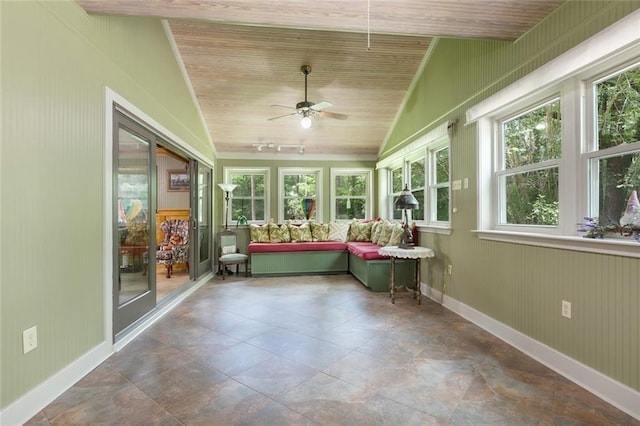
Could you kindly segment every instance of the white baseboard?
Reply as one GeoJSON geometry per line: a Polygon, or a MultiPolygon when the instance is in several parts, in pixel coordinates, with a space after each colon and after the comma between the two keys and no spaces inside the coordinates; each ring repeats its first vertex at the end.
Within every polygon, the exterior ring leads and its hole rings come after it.
{"type": "Polygon", "coordinates": [[[436,290],[422,283],[421,288],[423,294],[455,313],[475,324],[575,383],[633,417],[640,420],[640,392],[635,390],[572,358],[502,323],[467,305],[447,296],[436,290]]]}
{"type": "Polygon", "coordinates": [[[112,346],[111,340],[102,342],[22,396],[0,412],[0,426],[19,426],[25,423],[86,375],[102,363],[113,353],[121,349],[196,290],[214,276],[212,272],[201,278],[187,290],[153,313],[128,334],[112,346]]]}
{"type": "Polygon", "coordinates": [[[112,345],[107,342],[103,342],[87,352],[80,357],[12,403],[0,412],[0,424],[7,426],[17,426],[22,425],[95,368],[112,354],[112,345]]]}

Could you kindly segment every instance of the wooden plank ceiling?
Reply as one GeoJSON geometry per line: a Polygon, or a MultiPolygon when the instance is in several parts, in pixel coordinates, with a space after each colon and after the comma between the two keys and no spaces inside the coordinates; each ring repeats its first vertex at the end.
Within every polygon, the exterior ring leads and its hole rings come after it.
{"type": "Polygon", "coordinates": [[[357,0],[344,1],[246,0],[224,1],[202,0],[76,0],[89,13],[144,16],[167,19],[214,144],[215,151],[220,158],[248,158],[298,153],[303,146],[302,158],[328,154],[366,158],[375,158],[434,37],[479,38],[514,41],[559,6],[564,0],[357,0]],[[295,112],[296,104],[305,100],[304,74],[300,71],[301,65],[310,65],[307,100],[316,104],[326,100],[333,105],[323,111],[349,115],[346,120],[317,115],[312,116],[312,127],[304,130],[300,125],[301,115],[295,112]],[[294,114],[273,120],[268,119],[290,113],[294,114]]]}

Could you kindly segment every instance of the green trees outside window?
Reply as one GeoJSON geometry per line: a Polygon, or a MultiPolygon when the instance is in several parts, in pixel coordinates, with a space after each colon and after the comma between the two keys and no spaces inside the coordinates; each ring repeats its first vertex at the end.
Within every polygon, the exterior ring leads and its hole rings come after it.
{"type": "Polygon", "coordinates": [[[367,209],[366,210],[367,194],[367,174],[347,174],[335,176],[335,201],[336,219],[340,220],[359,219],[366,219],[367,209]]]}
{"type": "Polygon", "coordinates": [[[315,173],[304,174],[286,174],[283,176],[284,186],[284,208],[283,217],[287,220],[306,220],[306,216],[303,210],[301,200],[307,198],[315,199],[316,206],[309,219],[312,220],[316,219],[318,206],[317,191],[317,185],[318,175],[315,173]]]}
{"type": "Polygon", "coordinates": [[[557,225],[558,221],[559,188],[558,173],[562,142],[562,127],[559,98],[502,123],[502,170],[499,174],[500,183],[503,193],[502,222],[509,224],[557,225]]]}
{"type": "Polygon", "coordinates": [[[231,173],[231,183],[238,185],[233,192],[231,200],[231,212],[232,220],[237,221],[243,217],[249,222],[266,221],[265,212],[265,174],[259,174],[231,173]]]}
{"type": "Polygon", "coordinates": [[[594,148],[597,152],[591,160],[589,167],[593,179],[597,179],[595,186],[597,193],[597,206],[592,206],[592,214],[599,217],[601,223],[613,222],[617,224],[624,209],[628,198],[633,190],[640,190],[640,98],[640,67],[637,66],[594,84],[594,101],[597,106],[597,140],[594,148]]]}

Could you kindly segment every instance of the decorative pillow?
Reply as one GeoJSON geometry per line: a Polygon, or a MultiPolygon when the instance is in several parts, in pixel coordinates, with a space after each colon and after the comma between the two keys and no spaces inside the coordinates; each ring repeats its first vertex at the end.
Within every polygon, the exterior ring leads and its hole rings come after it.
{"type": "Polygon", "coordinates": [[[312,241],[316,242],[317,241],[327,241],[329,236],[329,224],[320,224],[311,222],[312,241]]]}
{"type": "Polygon", "coordinates": [[[346,242],[349,228],[349,223],[330,222],[329,225],[328,241],[335,241],[346,242]]]}
{"type": "Polygon", "coordinates": [[[378,225],[383,229],[381,229],[379,239],[377,244],[380,246],[384,246],[388,245],[393,229],[393,224],[387,220],[385,220],[382,225],[378,225]]]}
{"type": "Polygon", "coordinates": [[[231,245],[233,246],[228,246],[222,247],[222,253],[223,255],[226,254],[236,253],[237,249],[235,245],[231,245]]]}
{"type": "Polygon", "coordinates": [[[371,234],[372,222],[367,222],[365,223],[355,220],[351,222],[349,230],[348,237],[348,241],[361,241],[359,242],[371,241],[371,234]]]}
{"type": "Polygon", "coordinates": [[[280,225],[273,223],[268,223],[269,235],[269,239],[271,243],[277,243],[290,242],[291,238],[289,228],[286,224],[280,225]]]}
{"type": "Polygon", "coordinates": [[[378,244],[379,239],[381,230],[382,230],[383,222],[379,220],[377,220],[372,223],[371,232],[371,242],[375,244],[378,244]]]}
{"type": "Polygon", "coordinates": [[[308,223],[305,223],[299,226],[293,225],[289,225],[289,230],[291,237],[291,242],[311,242],[312,240],[311,229],[308,223]]]}
{"type": "Polygon", "coordinates": [[[392,225],[392,232],[389,241],[386,245],[391,246],[397,246],[400,244],[402,236],[404,232],[404,228],[403,230],[401,223],[396,223],[392,225]]]}
{"type": "Polygon", "coordinates": [[[250,232],[251,242],[266,243],[270,242],[268,224],[260,225],[250,224],[250,232]]]}

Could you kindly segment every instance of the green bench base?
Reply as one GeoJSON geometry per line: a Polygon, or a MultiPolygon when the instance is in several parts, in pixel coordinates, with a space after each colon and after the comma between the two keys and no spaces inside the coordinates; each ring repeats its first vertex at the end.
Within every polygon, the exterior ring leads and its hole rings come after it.
{"type": "Polygon", "coordinates": [[[251,253],[251,276],[257,276],[299,275],[312,274],[330,274],[347,273],[349,269],[348,262],[348,252],[335,250],[331,251],[311,251],[289,252],[259,253],[251,253]]]}
{"type": "MultiPolygon", "coordinates": [[[[269,276],[302,275],[323,274],[337,274],[349,272],[371,290],[377,292],[384,292],[389,291],[391,268],[391,263],[389,259],[379,260],[364,260],[346,251],[311,251],[289,252],[259,253],[251,253],[251,276],[269,276]]],[[[397,286],[406,286],[410,288],[414,288],[415,266],[415,260],[396,260],[395,277],[397,286]]]]}
{"type": "MultiPolygon", "coordinates": [[[[349,271],[353,275],[366,286],[375,292],[385,292],[389,291],[391,276],[391,262],[389,259],[379,260],[364,260],[359,257],[349,253],[349,271]]],[[[415,270],[416,264],[414,260],[402,260],[396,259],[395,266],[395,280],[396,286],[405,286],[413,289],[415,285],[415,270]]]]}

